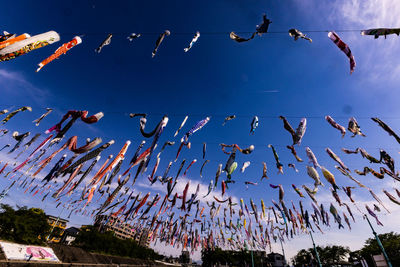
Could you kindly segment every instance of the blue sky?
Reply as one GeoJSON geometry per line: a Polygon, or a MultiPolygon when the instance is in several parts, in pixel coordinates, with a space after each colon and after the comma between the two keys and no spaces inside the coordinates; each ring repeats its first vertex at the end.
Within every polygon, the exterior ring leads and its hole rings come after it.
{"type": "MultiPolygon", "coordinates": [[[[351,181],[338,173],[324,149],[329,146],[353,170],[369,164],[358,155],[345,155],[340,151],[340,147],[353,148],[360,146],[377,157],[380,148],[385,149],[396,161],[400,160],[398,153],[398,143],[368,118],[379,116],[395,130],[399,131],[398,84],[400,78],[398,36],[390,36],[386,39],[361,36],[358,31],[338,34],[350,45],[357,63],[356,71],[350,76],[348,58],[327,38],[327,32],[307,33],[313,40],[312,44],[304,40],[294,41],[286,34],[270,33],[246,43],[238,44],[229,39],[229,31],[253,31],[265,12],[273,22],[270,26],[270,32],[285,32],[292,27],[301,30],[357,30],[376,27],[395,27],[400,11],[400,4],[394,0],[376,1],[294,1],[188,1],[70,1],[65,3],[16,1],[3,3],[0,13],[2,20],[1,30],[34,35],[51,30],[58,31],[61,41],[0,65],[0,80],[2,87],[1,108],[13,109],[23,105],[31,105],[34,111],[19,114],[4,126],[12,131],[42,133],[57,122],[68,109],[86,109],[92,114],[102,111],[106,114],[101,121],[91,126],[78,122],[67,135],[79,135],[79,144],[86,138],[102,137],[104,142],[114,138],[117,142],[103,154],[103,161],[109,153],[117,153],[127,139],[133,141],[126,158],[131,158],[141,140],[138,119],[129,119],[129,112],[148,113],[148,128],[154,127],[165,113],[171,118],[160,142],[173,139],[173,135],[185,115],[190,115],[187,124],[175,141],[199,120],[211,115],[211,120],[203,129],[192,136],[192,149],[182,151],[180,159],[199,159],[188,173],[193,189],[199,181],[205,188],[214,177],[219,163],[225,164],[227,157],[218,147],[219,143],[237,143],[242,146],[255,145],[255,152],[249,156],[237,155],[239,167],[248,159],[252,163],[243,175],[237,171],[233,176],[237,183],[230,187],[228,194],[248,201],[251,196],[258,204],[261,197],[266,201],[278,198],[278,192],[269,188],[268,183],[284,184],[286,202],[299,200],[289,185],[312,184],[312,180],[306,175],[305,164],[296,164],[299,174],[285,167],[285,175],[276,175],[275,161],[267,144],[274,144],[284,165],[296,162],[285,146],[291,142],[290,136],[283,128],[278,116],[286,115],[294,128],[303,116],[308,119],[307,131],[301,145],[297,151],[306,162],[305,146],[311,147],[321,164],[333,172],[339,185],[352,185],[351,181]],[[355,116],[367,138],[344,138],[322,118],[328,114],[345,127],[349,117],[355,116]],[[76,35],[82,35],[83,43],[43,68],[39,73],[35,72],[38,63],[48,56],[63,43],[70,41],[76,35]],[[157,35],[167,29],[171,31],[171,35],[165,38],[155,58],[150,58],[157,35]],[[201,180],[198,173],[201,165],[202,142],[207,142],[207,159],[211,160],[201,180]],[[47,106],[56,109],[36,128],[31,121],[42,114],[47,106]],[[104,47],[99,55],[93,51],[109,33],[114,33],[111,45],[104,47]],[[187,54],[183,52],[197,30],[202,34],[199,40],[187,54]],[[251,119],[256,114],[261,120],[254,136],[249,135],[251,119]],[[260,182],[263,161],[267,162],[270,180],[260,182]],[[224,117],[235,113],[238,118],[221,127],[224,117]],[[142,33],[142,37],[131,42],[126,39],[131,32],[142,33]],[[245,190],[244,180],[258,182],[259,186],[245,190]],[[228,34],[209,34],[214,32],[220,32],[228,34]]],[[[327,229],[327,234],[315,236],[318,244],[345,244],[356,250],[371,235],[365,222],[359,217],[356,228],[349,235],[348,230],[327,229]]],[[[400,217],[400,210],[382,196],[392,212],[389,216],[380,214],[386,228],[379,228],[379,233],[397,229],[393,220],[400,217]]],[[[383,182],[371,176],[357,178],[380,193],[382,187],[393,191],[394,183],[386,177],[383,182]]],[[[15,188],[7,201],[13,204],[37,206],[38,202],[15,188]]],[[[299,248],[312,246],[307,236],[297,238],[285,244],[287,254],[292,257],[299,248]]],[[[159,170],[160,176],[170,160],[174,158],[178,145],[166,149],[162,156],[159,170]]],[[[142,192],[162,190],[158,184],[149,189],[146,177],[140,177],[134,192],[142,192]]],[[[360,203],[373,201],[366,191],[356,190],[354,194],[360,203]]],[[[71,216],[71,225],[89,224],[92,220],[79,216],[71,216]]],[[[38,203],[50,213],[57,213],[54,202],[38,203]]],[[[319,192],[321,199],[326,197],[326,205],[333,201],[327,187],[319,192]]],[[[0,146],[11,141],[7,136],[0,139],[0,146]]],[[[11,182],[2,178],[0,185],[4,187],[11,182]]],[[[175,174],[179,164],[175,164],[170,171],[175,174]]],[[[2,151],[1,157],[6,158],[7,154],[2,151]]],[[[344,201],[347,197],[341,192],[341,197],[344,201]]]]}

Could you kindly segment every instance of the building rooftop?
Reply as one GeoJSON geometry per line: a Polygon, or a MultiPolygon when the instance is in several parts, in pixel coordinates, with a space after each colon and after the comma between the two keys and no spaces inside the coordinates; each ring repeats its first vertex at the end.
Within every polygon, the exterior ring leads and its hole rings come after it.
{"type": "Polygon", "coordinates": [[[64,232],[69,235],[76,236],[80,231],[80,229],[75,227],[71,227],[66,229],[65,230],[64,232]]]}
{"type": "Polygon", "coordinates": [[[59,222],[63,222],[65,223],[69,222],[69,220],[61,218],[58,218],[58,216],[47,215],[48,218],[52,220],[57,220],[57,218],[59,222]]]}

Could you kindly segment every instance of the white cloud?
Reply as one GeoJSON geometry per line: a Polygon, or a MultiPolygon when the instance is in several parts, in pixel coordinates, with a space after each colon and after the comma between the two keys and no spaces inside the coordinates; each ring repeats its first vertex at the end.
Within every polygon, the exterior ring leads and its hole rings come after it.
{"type": "Polygon", "coordinates": [[[342,24],[347,26],[358,27],[380,28],[385,27],[398,27],[398,17],[400,13],[400,2],[396,0],[349,0],[345,1],[334,1],[332,14],[336,15],[331,17],[337,19],[337,15],[342,16],[344,20],[341,20],[342,24]]]}
{"type": "MultiPolygon", "coordinates": [[[[383,80],[389,80],[395,82],[400,81],[400,69],[397,55],[400,51],[398,44],[399,37],[395,35],[389,35],[386,40],[383,36],[375,40],[373,36],[361,36],[359,31],[347,34],[341,34],[343,39],[348,43],[352,50],[358,64],[357,68],[364,71],[369,74],[362,78],[367,82],[373,82],[379,84],[383,80]]],[[[398,27],[398,19],[400,15],[400,1],[394,0],[350,0],[348,1],[335,1],[332,7],[332,12],[330,18],[334,18],[335,22],[340,23],[340,27],[346,29],[365,29],[391,27],[398,27]]]]}
{"type": "MultiPolygon", "coordinates": [[[[197,199],[202,203],[215,201],[214,196],[221,200],[230,197],[229,192],[226,192],[224,196],[222,196],[222,190],[213,190],[208,196],[204,198],[208,191],[208,185],[192,179],[186,177],[180,176],[174,190],[172,196],[176,192],[181,195],[187,183],[190,182],[189,189],[187,195],[187,199],[193,194],[194,194],[198,185],[199,185],[199,191],[197,199]]],[[[140,187],[162,192],[167,194],[167,185],[165,184],[163,185],[159,182],[154,183],[156,184],[151,185],[148,183],[141,182],[137,184],[140,187]]],[[[232,200],[234,203],[238,203],[238,199],[234,196],[232,196],[232,200]]]]}
{"type": "Polygon", "coordinates": [[[0,83],[2,84],[2,88],[7,94],[9,100],[15,98],[19,98],[23,97],[23,99],[29,99],[30,103],[44,104],[46,100],[52,96],[48,90],[42,89],[37,87],[27,80],[22,73],[8,70],[4,69],[0,69],[0,83]]]}
{"type": "MultiPolygon", "coordinates": [[[[357,87],[360,92],[364,92],[364,84],[373,83],[377,85],[375,89],[381,93],[386,88],[378,87],[383,80],[388,80],[394,82],[400,82],[400,72],[399,61],[397,56],[400,52],[400,48],[398,45],[399,37],[395,35],[387,36],[387,39],[380,37],[376,40],[371,36],[361,36],[360,31],[366,29],[399,27],[398,19],[400,15],[400,1],[396,0],[343,0],[327,1],[318,3],[310,0],[297,0],[298,7],[304,14],[305,20],[309,19],[315,26],[317,30],[355,30],[348,32],[338,32],[339,36],[348,44],[352,51],[357,63],[356,72],[363,73],[362,77],[358,79],[357,87]],[[310,16],[310,14],[318,14],[314,16],[310,16]]],[[[385,90],[393,90],[389,88],[385,90]]]]}

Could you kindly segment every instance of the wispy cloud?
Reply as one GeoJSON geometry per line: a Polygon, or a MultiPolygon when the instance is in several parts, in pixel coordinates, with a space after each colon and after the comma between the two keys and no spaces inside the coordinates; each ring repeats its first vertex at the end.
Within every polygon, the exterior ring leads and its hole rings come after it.
{"type": "MultiPolygon", "coordinates": [[[[192,179],[185,177],[179,177],[177,183],[175,187],[174,192],[178,193],[178,195],[181,195],[187,183],[190,182],[190,184],[187,195],[189,199],[191,194],[194,194],[199,184],[199,188],[198,199],[203,203],[207,202],[212,203],[210,202],[215,201],[214,196],[220,199],[225,199],[230,196],[227,192],[222,198],[222,190],[213,190],[207,197],[203,197],[208,193],[208,185],[192,179]]],[[[158,182],[152,185],[142,182],[137,185],[142,188],[146,188],[150,190],[158,191],[160,192],[167,193],[166,185],[162,185],[162,184],[158,182]]],[[[238,203],[238,199],[234,196],[232,196],[232,200],[234,203],[238,203]]]]}
{"type": "Polygon", "coordinates": [[[332,13],[336,14],[336,16],[331,16],[331,21],[334,17],[336,22],[337,18],[337,15],[342,16],[344,20],[340,21],[346,26],[359,27],[383,28],[381,27],[398,27],[398,16],[400,13],[400,2],[396,0],[349,0],[345,1],[333,1],[333,6],[332,13]]]}
{"type": "MultiPolygon", "coordinates": [[[[350,47],[355,57],[357,63],[356,72],[368,73],[368,75],[363,75],[362,79],[359,79],[359,91],[364,90],[362,83],[373,83],[378,85],[383,80],[388,80],[394,82],[400,81],[400,67],[398,67],[398,57],[396,56],[400,51],[398,44],[399,37],[395,35],[389,36],[385,39],[381,37],[375,41],[374,36],[361,36],[359,30],[375,28],[394,27],[399,27],[398,18],[400,15],[400,1],[394,0],[351,0],[343,1],[339,0],[326,2],[319,4],[315,4],[315,1],[303,0],[297,1],[299,8],[306,14],[319,14],[311,19],[319,30],[356,30],[351,32],[339,33],[341,37],[350,47]]],[[[376,88],[381,92],[384,88],[376,88]]]]}
{"type": "Polygon", "coordinates": [[[24,100],[29,99],[29,103],[40,104],[45,104],[47,99],[51,97],[51,93],[48,90],[40,88],[34,85],[24,77],[23,73],[8,70],[4,69],[0,69],[0,82],[2,85],[2,90],[6,91],[8,98],[11,102],[13,98],[23,98],[24,100]]]}
{"type": "MultiPolygon", "coordinates": [[[[347,34],[345,37],[357,59],[357,55],[363,55],[363,58],[358,60],[361,64],[358,64],[358,68],[368,71],[369,75],[363,78],[367,81],[379,83],[384,79],[388,79],[394,82],[399,80],[400,69],[398,66],[398,58],[394,56],[400,52],[398,45],[398,37],[394,35],[386,38],[382,37],[376,40],[371,36],[361,36],[358,31],[351,34],[347,34]]],[[[330,18],[341,24],[340,27],[347,29],[365,29],[389,27],[399,27],[398,20],[400,13],[400,1],[394,0],[350,0],[348,1],[335,1],[332,7],[332,12],[330,18]]]]}
{"type": "Polygon", "coordinates": [[[258,91],[261,93],[279,93],[279,90],[265,90],[263,91],[258,91]]]}

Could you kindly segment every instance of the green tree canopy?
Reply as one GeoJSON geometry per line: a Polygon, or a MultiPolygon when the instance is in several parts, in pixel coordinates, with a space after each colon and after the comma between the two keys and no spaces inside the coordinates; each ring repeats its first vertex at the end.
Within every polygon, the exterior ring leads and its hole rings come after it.
{"type": "MultiPolygon", "coordinates": [[[[395,233],[393,232],[378,235],[393,266],[400,266],[400,234],[395,233]]],[[[382,253],[379,247],[375,238],[370,238],[366,240],[364,247],[360,251],[360,253],[370,266],[374,266],[372,256],[377,255],[382,253]]]]}
{"type": "Polygon", "coordinates": [[[10,241],[26,244],[43,244],[43,239],[50,231],[50,227],[47,222],[47,217],[43,210],[35,208],[19,207],[15,211],[10,205],[0,204],[0,238],[10,241]],[[39,239],[40,236],[42,239],[39,239]]]}
{"type": "Polygon", "coordinates": [[[304,266],[308,265],[312,263],[316,263],[316,261],[314,259],[314,252],[312,248],[308,248],[310,249],[303,249],[299,251],[298,252],[292,259],[293,265],[298,266],[304,266]]]}
{"type": "Polygon", "coordinates": [[[122,256],[134,258],[155,260],[163,258],[163,256],[156,253],[153,249],[140,246],[132,239],[123,240],[118,238],[114,236],[113,232],[109,231],[104,233],[100,233],[95,227],[91,226],[84,231],[81,231],[78,235],[73,244],[87,251],[100,253],[118,256],[122,256]]]}
{"type": "MultiPolygon", "coordinates": [[[[317,250],[319,255],[319,257],[323,266],[331,266],[341,261],[345,261],[351,251],[348,247],[332,245],[321,247],[317,246],[317,250]]],[[[308,265],[312,263],[316,264],[316,256],[313,248],[306,249],[308,250],[303,249],[298,252],[292,259],[294,265],[299,266],[308,265]]]]}
{"type": "MultiPolygon", "coordinates": [[[[202,266],[208,267],[209,266],[214,266],[217,264],[222,264],[232,266],[246,266],[251,265],[251,252],[247,250],[241,250],[237,251],[229,250],[223,250],[219,247],[215,247],[214,249],[207,248],[202,250],[201,254],[202,262],[202,266]]],[[[257,251],[253,253],[254,266],[268,266],[267,260],[259,255],[257,251]]]]}

